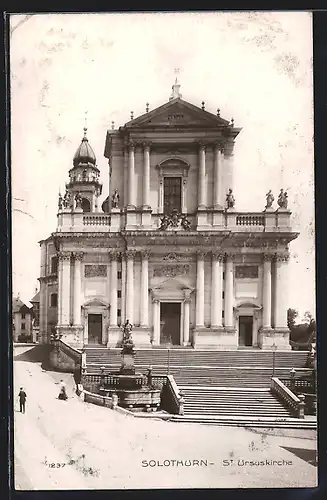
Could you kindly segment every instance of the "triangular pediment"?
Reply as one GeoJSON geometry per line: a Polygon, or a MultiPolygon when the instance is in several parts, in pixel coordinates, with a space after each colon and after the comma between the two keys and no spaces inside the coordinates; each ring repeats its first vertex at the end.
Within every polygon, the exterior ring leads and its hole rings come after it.
{"type": "Polygon", "coordinates": [[[99,298],[93,298],[84,303],[82,307],[109,307],[109,304],[99,298]]]}
{"type": "Polygon", "coordinates": [[[142,127],[168,127],[196,126],[201,127],[217,127],[219,128],[228,126],[229,122],[188,102],[178,98],[176,98],[161,106],[156,108],[150,112],[144,114],[126,123],[125,127],[131,128],[142,127]]]}

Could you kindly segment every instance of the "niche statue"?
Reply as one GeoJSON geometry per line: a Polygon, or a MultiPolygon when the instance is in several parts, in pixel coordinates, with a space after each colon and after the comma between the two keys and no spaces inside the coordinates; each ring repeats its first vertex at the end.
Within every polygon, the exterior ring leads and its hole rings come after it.
{"type": "Polygon", "coordinates": [[[112,197],[112,208],[118,208],[119,206],[119,201],[120,197],[119,194],[118,189],[115,189],[113,194],[112,197]]]}

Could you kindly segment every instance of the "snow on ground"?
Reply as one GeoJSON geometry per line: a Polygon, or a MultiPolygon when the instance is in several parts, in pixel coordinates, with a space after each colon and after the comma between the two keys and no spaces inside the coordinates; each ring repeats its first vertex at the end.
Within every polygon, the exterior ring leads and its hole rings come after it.
{"type": "Polygon", "coordinates": [[[83,402],[74,394],[72,375],[43,371],[38,362],[14,361],[14,407],[15,489],[109,489],[178,488],[311,487],[316,485],[317,468],[281,446],[306,450],[316,450],[316,436],[314,431],[292,431],[282,430],[272,435],[265,431],[190,424],[135,418],[83,402]],[[25,388],[27,395],[26,414],[20,414],[17,395],[21,386],[25,388]],[[67,384],[69,399],[64,401],[57,400],[60,379],[64,379],[67,384]],[[270,460],[284,460],[291,463],[287,465],[269,465],[270,460]],[[264,461],[265,465],[243,465],[243,461],[264,461]],[[184,461],[190,460],[193,465],[189,467],[177,465],[177,460],[184,461]],[[206,461],[207,465],[197,465],[197,460],[206,461]],[[233,460],[232,465],[224,465],[224,460],[233,460]],[[151,461],[154,466],[143,466],[151,461]]]}

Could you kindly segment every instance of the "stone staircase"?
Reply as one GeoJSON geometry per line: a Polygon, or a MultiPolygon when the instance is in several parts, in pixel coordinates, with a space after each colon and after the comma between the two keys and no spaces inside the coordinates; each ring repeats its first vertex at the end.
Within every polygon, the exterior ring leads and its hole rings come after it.
{"type": "MultiPolygon", "coordinates": [[[[270,392],[270,384],[273,371],[273,352],[257,350],[217,351],[199,351],[191,349],[173,349],[169,352],[165,349],[152,349],[136,350],[135,363],[137,371],[145,374],[151,364],[153,375],[163,375],[169,373],[174,376],[177,386],[184,393],[184,416],[173,416],[173,420],[192,422],[197,422],[227,425],[227,422],[238,425],[249,425],[255,422],[269,422],[273,425],[286,421],[296,421],[289,410],[270,392]]],[[[121,359],[120,349],[110,349],[98,346],[86,348],[87,373],[100,373],[101,366],[105,367],[106,372],[117,370],[120,365],[121,359]]],[[[274,376],[281,378],[289,377],[291,368],[296,368],[296,378],[308,371],[305,367],[308,352],[304,351],[276,351],[275,356],[274,376]]]]}
{"type": "Polygon", "coordinates": [[[184,406],[184,414],[186,417],[191,416],[198,416],[205,415],[206,417],[219,416],[230,416],[234,417],[239,416],[243,416],[286,418],[292,417],[292,413],[279,402],[269,390],[252,390],[236,388],[205,388],[185,386],[180,388],[183,392],[185,401],[184,406]]]}
{"type": "MultiPolygon", "coordinates": [[[[151,349],[140,349],[136,351],[135,358],[135,365],[142,366],[167,366],[169,356],[169,362],[171,366],[192,366],[231,367],[272,367],[273,360],[273,356],[272,352],[252,349],[250,350],[216,351],[203,351],[191,349],[171,349],[168,357],[168,350],[162,348],[158,349],[155,348],[151,349]]],[[[109,349],[106,347],[86,347],[87,364],[91,363],[114,365],[119,365],[121,360],[120,348],[115,348],[109,349]]],[[[304,368],[308,353],[307,351],[276,351],[275,356],[275,368],[304,368]]]]}

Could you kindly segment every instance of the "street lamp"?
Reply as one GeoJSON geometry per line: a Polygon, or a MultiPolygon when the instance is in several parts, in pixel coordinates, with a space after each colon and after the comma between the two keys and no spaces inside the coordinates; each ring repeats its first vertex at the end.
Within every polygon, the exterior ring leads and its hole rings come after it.
{"type": "Polygon", "coordinates": [[[274,341],[272,347],[273,357],[272,376],[273,378],[275,375],[275,358],[277,347],[277,346],[274,341]]]}
{"type": "Polygon", "coordinates": [[[168,350],[168,360],[167,373],[169,376],[170,370],[170,350],[172,345],[171,341],[171,337],[169,337],[169,341],[167,346],[168,350]]]}

